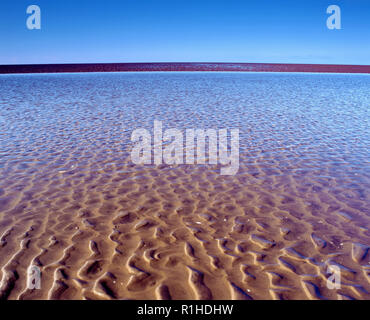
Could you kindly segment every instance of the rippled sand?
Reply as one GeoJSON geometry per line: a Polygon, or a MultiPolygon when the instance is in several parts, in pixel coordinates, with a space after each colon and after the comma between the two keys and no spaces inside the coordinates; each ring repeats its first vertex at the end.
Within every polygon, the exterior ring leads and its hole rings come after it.
{"type": "Polygon", "coordinates": [[[370,299],[369,121],[370,79],[369,75],[182,73],[10,75],[0,77],[0,296],[5,299],[370,299]],[[236,176],[221,176],[218,165],[134,166],[129,157],[131,132],[140,126],[152,130],[154,118],[171,128],[240,128],[240,168],[236,176]],[[27,269],[33,263],[42,271],[41,290],[27,289],[27,269]],[[328,265],[334,264],[341,269],[341,289],[327,289],[328,265]]]}

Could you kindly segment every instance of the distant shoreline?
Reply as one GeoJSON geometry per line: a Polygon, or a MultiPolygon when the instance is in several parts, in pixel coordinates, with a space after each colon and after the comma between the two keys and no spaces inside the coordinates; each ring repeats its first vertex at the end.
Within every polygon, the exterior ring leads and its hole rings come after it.
{"type": "Polygon", "coordinates": [[[93,72],[133,72],[178,71],[217,71],[240,72],[274,72],[331,73],[370,73],[370,65],[347,65],[313,64],[289,64],[267,63],[197,63],[193,62],[181,63],[101,63],[71,64],[34,64],[12,65],[0,65],[0,74],[33,73],[70,73],[93,72]]]}

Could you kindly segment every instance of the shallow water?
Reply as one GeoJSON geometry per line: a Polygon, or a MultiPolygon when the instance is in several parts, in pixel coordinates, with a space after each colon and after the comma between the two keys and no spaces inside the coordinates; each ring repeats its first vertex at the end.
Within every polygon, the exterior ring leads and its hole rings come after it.
{"type": "Polygon", "coordinates": [[[118,298],[165,299],[370,299],[370,256],[369,163],[370,75],[270,73],[119,73],[0,75],[0,238],[0,294],[3,298],[42,299],[118,298]],[[138,166],[130,162],[131,132],[137,128],[153,129],[153,119],[161,120],[166,128],[240,128],[240,167],[236,176],[221,176],[218,167],[206,165],[138,166]],[[27,269],[30,264],[38,265],[42,273],[42,290],[30,290],[26,288],[27,269]],[[327,289],[328,265],[337,265],[341,273],[341,289],[327,289]]]}

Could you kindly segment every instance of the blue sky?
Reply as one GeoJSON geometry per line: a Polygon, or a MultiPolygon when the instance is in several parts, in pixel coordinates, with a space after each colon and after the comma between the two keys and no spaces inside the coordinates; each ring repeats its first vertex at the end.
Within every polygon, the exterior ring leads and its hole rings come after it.
{"type": "Polygon", "coordinates": [[[360,64],[370,64],[370,0],[312,0],[308,1],[298,0],[227,0],[223,1],[213,0],[121,0],[117,1],[101,0],[29,0],[1,0],[0,5],[0,64],[51,63],[131,62],[203,62],[254,62],[299,63],[360,64]],[[340,5],[342,15],[342,30],[329,30],[326,26],[326,8],[332,4],[340,5]],[[26,7],[36,3],[41,9],[41,30],[27,30],[26,25],[26,7]]]}

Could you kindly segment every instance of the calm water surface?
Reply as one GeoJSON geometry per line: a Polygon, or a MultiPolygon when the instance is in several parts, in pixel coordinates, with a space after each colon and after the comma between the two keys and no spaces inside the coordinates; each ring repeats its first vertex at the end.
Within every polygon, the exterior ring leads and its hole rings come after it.
{"type": "MultiPolygon", "coordinates": [[[[271,228],[283,228],[292,218],[290,228],[296,228],[295,239],[306,233],[318,244],[321,237],[328,247],[317,245],[319,250],[335,245],[329,253],[337,252],[344,243],[343,253],[354,249],[344,247],[357,242],[366,247],[370,245],[370,149],[370,75],[270,73],[116,73],[0,75],[0,235],[19,223],[50,217],[50,211],[58,212],[68,201],[78,212],[92,204],[86,200],[93,191],[85,186],[107,186],[108,190],[99,192],[109,201],[109,196],[120,188],[115,184],[120,176],[124,176],[135,185],[150,182],[148,190],[163,182],[160,177],[170,175],[167,168],[134,166],[127,161],[131,132],[140,126],[152,131],[154,119],[161,120],[166,128],[240,128],[240,168],[236,176],[220,178],[212,168],[197,194],[191,193],[191,184],[197,181],[196,172],[209,169],[186,166],[174,169],[184,192],[189,192],[188,198],[197,203],[218,192],[232,211],[237,207],[258,221],[271,216],[281,218],[281,222],[272,223],[271,228]]],[[[370,260],[366,262],[357,257],[356,263],[362,266],[363,277],[353,280],[356,285],[365,286],[370,260]]],[[[165,193],[178,188],[176,177],[172,177],[165,193]]],[[[216,207],[205,201],[199,208],[206,211],[216,207]]],[[[285,237],[282,241],[294,241],[285,237]]],[[[261,221],[262,228],[269,230],[261,221]]]]}

